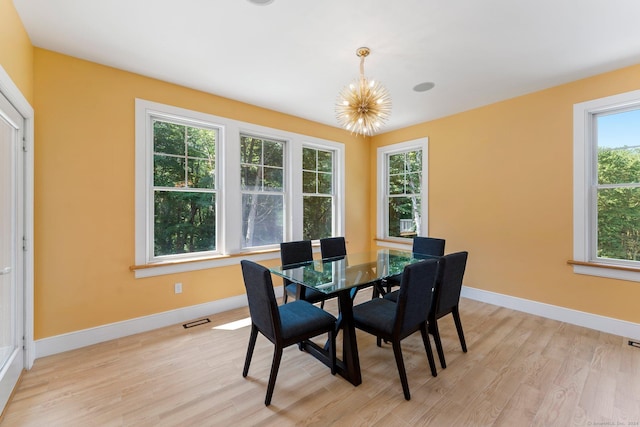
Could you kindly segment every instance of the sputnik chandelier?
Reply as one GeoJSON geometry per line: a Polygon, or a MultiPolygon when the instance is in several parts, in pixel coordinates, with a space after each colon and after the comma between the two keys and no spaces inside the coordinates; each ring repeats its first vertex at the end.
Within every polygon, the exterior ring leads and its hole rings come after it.
{"type": "Polygon", "coordinates": [[[339,124],[347,130],[364,135],[374,135],[390,116],[391,108],[391,99],[388,90],[377,81],[367,79],[364,75],[364,60],[370,53],[370,49],[366,47],[357,48],[356,54],[360,59],[360,77],[354,82],[340,90],[336,104],[336,114],[339,124]]]}

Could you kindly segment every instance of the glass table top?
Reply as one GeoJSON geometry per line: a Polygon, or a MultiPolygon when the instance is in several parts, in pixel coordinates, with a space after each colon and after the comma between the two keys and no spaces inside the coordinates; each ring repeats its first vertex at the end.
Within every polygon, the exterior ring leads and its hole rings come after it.
{"type": "Polygon", "coordinates": [[[389,277],[401,274],[405,266],[422,260],[440,258],[432,256],[419,254],[406,251],[387,249],[383,249],[373,252],[350,254],[344,257],[316,260],[294,265],[273,267],[268,269],[274,274],[285,278],[293,282],[301,284],[327,294],[335,293],[345,289],[367,285],[389,277]]]}

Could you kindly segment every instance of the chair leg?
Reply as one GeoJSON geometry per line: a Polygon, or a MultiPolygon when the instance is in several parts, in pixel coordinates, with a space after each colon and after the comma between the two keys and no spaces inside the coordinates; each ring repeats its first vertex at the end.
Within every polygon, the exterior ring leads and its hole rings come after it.
{"type": "Polygon", "coordinates": [[[275,383],[283,351],[283,350],[277,343],[275,346],[272,364],[266,395],[265,400],[265,405],[268,406],[270,405],[275,385],[275,383]]]}
{"type": "Polygon", "coordinates": [[[286,285],[284,288],[283,299],[283,304],[286,304],[288,300],[288,293],[286,289],[286,285]]]}
{"type": "Polygon", "coordinates": [[[457,306],[453,309],[452,313],[461,345],[463,352],[467,353],[467,348],[461,323],[458,306],[457,306]]]}
{"type": "Polygon", "coordinates": [[[329,336],[329,350],[331,365],[331,374],[334,375],[336,374],[336,338],[337,332],[336,330],[332,330],[328,332],[329,336]]]}
{"type": "Polygon", "coordinates": [[[394,341],[393,344],[394,355],[395,357],[398,370],[405,398],[406,400],[410,400],[410,395],[406,372],[403,360],[400,343],[399,341],[394,341]]]}
{"type": "Polygon", "coordinates": [[[420,329],[422,336],[424,345],[427,355],[429,364],[433,378],[437,376],[437,372],[434,358],[429,338],[427,330],[426,323],[423,323],[420,329]]]}
{"type": "Polygon", "coordinates": [[[243,371],[243,378],[247,376],[252,356],[257,338],[258,330],[256,326],[252,324],[249,343],[245,360],[245,363],[243,371]]]}
{"type": "Polygon", "coordinates": [[[436,347],[441,366],[444,370],[446,367],[446,363],[442,344],[436,319],[430,319],[428,324],[429,332],[434,336],[434,340],[436,347]]]}

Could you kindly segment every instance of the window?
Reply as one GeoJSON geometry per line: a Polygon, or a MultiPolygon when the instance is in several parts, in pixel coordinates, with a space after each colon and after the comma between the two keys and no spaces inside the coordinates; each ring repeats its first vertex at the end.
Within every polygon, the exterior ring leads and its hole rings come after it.
{"type": "Polygon", "coordinates": [[[426,182],[427,174],[427,150],[428,138],[378,148],[378,238],[391,239],[407,239],[417,236],[424,236],[428,235],[427,226],[427,186],[426,182]]]}
{"type": "Polygon", "coordinates": [[[242,199],[243,237],[242,248],[278,244],[284,240],[284,196],[285,192],[284,179],[284,142],[272,140],[246,135],[241,135],[241,183],[242,199]]]}
{"type": "Polygon", "coordinates": [[[640,268],[640,90],[574,105],[574,260],[595,265],[574,265],[574,271],[578,273],[640,281],[640,273],[621,269],[626,267],[640,268]],[[597,267],[597,264],[623,268],[617,269],[597,267]]]}
{"type": "Polygon", "coordinates": [[[335,200],[334,191],[334,174],[333,151],[318,149],[310,147],[303,147],[303,171],[302,175],[303,189],[303,239],[314,240],[333,236],[334,225],[333,221],[335,200]]]}
{"type": "Polygon", "coordinates": [[[239,253],[250,259],[259,260],[274,257],[267,250],[279,248],[279,242],[344,234],[344,148],[343,144],[138,99],[136,105],[135,220],[135,274],[137,278],[236,264],[238,259],[230,256],[239,253]]]}

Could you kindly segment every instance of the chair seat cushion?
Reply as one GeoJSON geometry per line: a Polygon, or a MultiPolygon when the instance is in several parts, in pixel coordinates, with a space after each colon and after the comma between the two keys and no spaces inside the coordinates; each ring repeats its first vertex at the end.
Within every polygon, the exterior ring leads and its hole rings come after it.
{"type": "MultiPolygon", "coordinates": [[[[314,289],[308,287],[304,289],[305,293],[305,297],[304,300],[313,303],[319,302],[328,299],[328,295],[314,289]]],[[[286,286],[285,289],[286,292],[295,297],[297,290],[297,286],[294,282],[286,286]]]]}
{"type": "Polygon", "coordinates": [[[294,301],[278,307],[280,314],[282,329],[282,336],[285,341],[293,337],[307,336],[312,336],[317,331],[328,330],[335,325],[336,319],[333,315],[306,301],[294,301]]]}
{"type": "Polygon", "coordinates": [[[383,298],[390,301],[395,302],[397,302],[399,293],[399,291],[395,291],[385,294],[383,298]]]}
{"type": "Polygon", "coordinates": [[[393,331],[394,322],[396,313],[396,303],[386,299],[381,298],[377,298],[358,305],[353,308],[353,314],[356,327],[367,330],[371,329],[378,330],[390,336],[393,331]]]}

